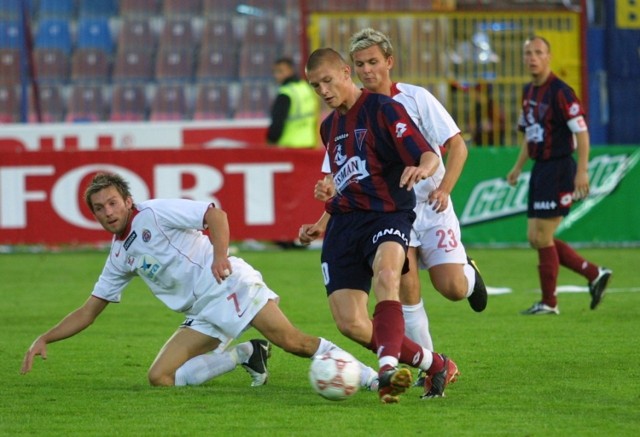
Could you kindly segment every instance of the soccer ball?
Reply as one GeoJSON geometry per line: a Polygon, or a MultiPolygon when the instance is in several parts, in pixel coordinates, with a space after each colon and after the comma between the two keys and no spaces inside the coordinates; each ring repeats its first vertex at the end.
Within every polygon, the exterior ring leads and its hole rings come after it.
{"type": "Polygon", "coordinates": [[[361,371],[359,363],[352,355],[342,350],[331,350],[326,353],[313,359],[309,373],[310,382],[314,390],[320,395],[329,400],[337,401],[346,399],[358,391],[360,383],[360,377],[361,371]]]}

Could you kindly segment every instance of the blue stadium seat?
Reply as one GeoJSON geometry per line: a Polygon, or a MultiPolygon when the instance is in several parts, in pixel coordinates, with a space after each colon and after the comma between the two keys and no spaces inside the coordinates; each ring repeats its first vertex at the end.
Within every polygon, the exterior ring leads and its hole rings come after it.
{"type": "Polygon", "coordinates": [[[71,33],[68,21],[60,19],[42,19],[39,24],[35,39],[35,47],[40,48],[56,48],[62,50],[65,54],[70,54],[73,46],[71,33]]]}
{"type": "Polygon", "coordinates": [[[79,18],[108,18],[117,15],[118,11],[118,5],[116,0],[79,0],[78,9],[79,7],[79,18]]]}
{"type": "Polygon", "coordinates": [[[77,48],[95,48],[103,50],[107,53],[111,54],[114,48],[114,44],[108,19],[104,18],[81,18],[78,23],[77,40],[77,48]]]}
{"type": "Polygon", "coordinates": [[[40,0],[38,10],[38,15],[39,19],[52,18],[58,18],[67,20],[71,20],[75,15],[75,5],[74,0],[40,0]]]}
{"type": "Polygon", "coordinates": [[[11,48],[18,49],[22,47],[23,41],[23,35],[22,27],[18,21],[2,20],[0,22],[0,48],[11,48]]]}
{"type": "Polygon", "coordinates": [[[6,19],[17,19],[21,16],[22,0],[0,0],[0,17],[6,19]]]}

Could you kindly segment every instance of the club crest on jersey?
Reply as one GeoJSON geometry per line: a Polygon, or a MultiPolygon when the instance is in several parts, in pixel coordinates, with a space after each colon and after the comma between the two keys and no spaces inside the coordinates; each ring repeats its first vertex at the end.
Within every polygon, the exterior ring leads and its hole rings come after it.
{"type": "Polygon", "coordinates": [[[395,126],[396,136],[398,138],[402,138],[402,137],[407,130],[407,124],[402,122],[398,122],[395,126]]]}
{"type": "Polygon", "coordinates": [[[367,132],[367,129],[356,129],[355,131],[355,135],[358,149],[361,150],[362,148],[363,142],[367,132]]]}
{"type": "Polygon", "coordinates": [[[343,147],[341,144],[337,144],[335,148],[334,157],[334,162],[337,166],[341,166],[346,162],[347,158],[343,151],[343,147]]]}
{"type": "Polygon", "coordinates": [[[358,181],[369,176],[369,173],[366,167],[366,161],[361,159],[358,157],[352,157],[338,170],[334,176],[334,182],[337,190],[340,192],[350,183],[358,181]]]}
{"type": "Polygon", "coordinates": [[[152,236],[150,231],[147,229],[143,229],[142,236],[142,241],[146,243],[150,241],[151,237],[152,236]]]}
{"type": "Polygon", "coordinates": [[[572,103],[568,109],[568,113],[572,116],[575,116],[579,114],[580,112],[580,105],[576,102],[572,103]]]}

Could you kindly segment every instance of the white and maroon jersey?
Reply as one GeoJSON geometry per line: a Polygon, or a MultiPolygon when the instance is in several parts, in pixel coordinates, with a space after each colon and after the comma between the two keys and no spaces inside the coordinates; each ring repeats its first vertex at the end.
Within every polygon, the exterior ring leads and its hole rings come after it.
{"type": "Polygon", "coordinates": [[[155,199],[136,204],[132,211],[133,217],[127,230],[122,238],[114,236],[110,252],[103,270],[93,290],[92,295],[110,302],[119,302],[124,288],[135,276],[140,276],[155,296],[171,309],[178,312],[187,312],[205,292],[210,292],[212,282],[215,282],[211,268],[213,257],[213,248],[209,238],[200,231],[204,228],[203,220],[210,203],[181,199],[155,199]]]}
{"type": "Polygon", "coordinates": [[[393,83],[391,90],[391,97],[402,104],[422,134],[432,146],[440,157],[440,163],[438,168],[432,176],[418,183],[414,187],[417,202],[427,201],[430,193],[440,185],[445,173],[445,167],[442,158],[440,148],[448,140],[460,132],[459,128],[442,104],[425,88],[405,83],[393,83]]]}

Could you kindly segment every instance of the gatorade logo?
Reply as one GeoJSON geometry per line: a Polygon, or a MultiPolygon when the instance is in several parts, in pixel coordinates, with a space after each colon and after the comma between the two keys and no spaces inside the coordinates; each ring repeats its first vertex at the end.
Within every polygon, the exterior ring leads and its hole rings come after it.
{"type": "MultiPolygon", "coordinates": [[[[509,186],[503,178],[496,178],[482,181],[475,186],[460,217],[460,224],[464,226],[496,219],[526,212],[527,208],[528,188],[530,172],[522,173],[515,187],[509,186]]],[[[589,165],[590,187],[590,197],[607,195],[614,190],[624,175],[628,164],[628,155],[600,155],[592,159],[589,165]]]]}

